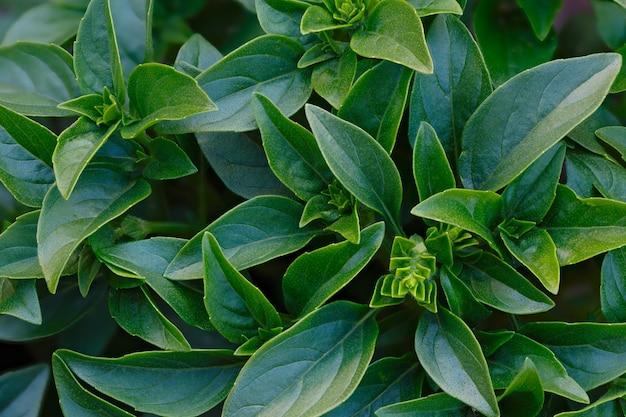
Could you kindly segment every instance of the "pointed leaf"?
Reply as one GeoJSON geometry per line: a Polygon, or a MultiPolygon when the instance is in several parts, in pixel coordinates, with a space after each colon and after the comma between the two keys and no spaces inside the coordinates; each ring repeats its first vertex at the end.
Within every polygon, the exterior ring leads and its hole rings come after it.
{"type": "Polygon", "coordinates": [[[626,246],[622,248],[608,252],[602,263],[600,292],[601,298],[602,311],[606,319],[611,322],[626,322],[626,246]]]}
{"type": "Polygon", "coordinates": [[[509,183],[578,124],[597,109],[607,93],[620,67],[621,59],[618,54],[597,54],[584,57],[553,61],[528,70],[513,78],[486,99],[468,121],[463,132],[463,151],[459,163],[461,179],[466,187],[496,190],[509,183]]]}
{"type": "Polygon", "coordinates": [[[160,180],[165,180],[181,178],[195,173],[198,171],[187,154],[174,141],[160,137],[152,139],[149,145],[151,159],[144,169],[143,174],[145,178],[160,180]]]}
{"type": "Polygon", "coordinates": [[[527,357],[518,373],[515,376],[502,395],[498,398],[500,410],[508,416],[513,417],[533,417],[537,416],[543,407],[544,399],[544,394],[541,380],[536,367],[531,359],[527,357]]]}
{"type": "Polygon", "coordinates": [[[300,24],[304,11],[310,6],[307,3],[296,0],[257,0],[255,3],[256,14],[260,25],[266,33],[274,33],[296,38],[301,37],[300,24]]]}
{"type": "Polygon", "coordinates": [[[196,33],[191,36],[180,48],[176,57],[174,68],[191,76],[195,77],[222,58],[222,53],[209,42],[200,34],[196,33]]]}
{"type": "Polygon", "coordinates": [[[37,252],[36,230],[39,217],[39,211],[34,211],[21,216],[0,235],[0,277],[14,278],[18,279],[23,278],[43,278],[43,273],[38,261],[37,252]]]}
{"type": "Polygon", "coordinates": [[[534,32],[538,39],[543,40],[547,37],[561,7],[563,2],[562,0],[517,0],[518,5],[522,8],[530,21],[534,32]]]}
{"type": "Polygon", "coordinates": [[[38,295],[36,289],[36,279],[20,280],[16,280],[4,278],[0,278],[0,314],[10,315],[26,322],[39,326],[42,322],[42,317],[38,295]]]}
{"type": "Polygon", "coordinates": [[[300,30],[303,35],[308,35],[306,34],[349,28],[352,24],[343,22],[334,18],[333,13],[324,6],[311,5],[307,8],[302,16],[302,19],[300,25],[300,30]]]}
{"type": "Polygon", "coordinates": [[[472,407],[487,416],[496,416],[500,415],[485,359],[479,345],[471,331],[462,320],[447,310],[440,307],[437,314],[424,311],[419,323],[415,337],[415,348],[420,362],[428,374],[439,387],[446,393],[472,407]]]}
{"type": "Polygon", "coordinates": [[[106,0],[110,2],[110,11],[116,40],[118,45],[120,61],[125,81],[128,80],[129,76],[135,67],[145,61],[150,61],[152,39],[151,17],[153,0],[106,0]]]}
{"type": "Polygon", "coordinates": [[[27,367],[0,375],[0,392],[2,392],[2,396],[0,400],[0,407],[1,413],[5,416],[37,417],[40,412],[50,375],[49,366],[41,364],[27,367]]]}
{"type": "Polygon", "coordinates": [[[443,147],[435,131],[429,123],[423,121],[420,125],[414,145],[413,156],[413,173],[419,196],[419,200],[422,201],[438,193],[455,187],[456,183],[453,173],[443,147]]]}
{"type": "Polygon", "coordinates": [[[444,291],[450,309],[453,313],[461,318],[471,326],[477,326],[492,313],[487,308],[477,300],[469,289],[447,266],[443,266],[439,273],[439,278],[441,286],[444,291]]]}
{"type": "Polygon", "coordinates": [[[373,354],[378,328],[372,311],[367,307],[343,301],[339,301],[328,305],[310,314],[289,329],[268,341],[251,357],[240,373],[233,388],[224,405],[223,416],[259,416],[296,415],[300,417],[318,416],[336,407],[348,398],[356,388],[364,374],[373,354]]]}
{"type": "Polygon", "coordinates": [[[626,168],[607,156],[602,156],[581,151],[571,150],[567,155],[566,175],[568,180],[567,185],[572,187],[573,191],[580,192],[582,196],[596,196],[598,191],[602,196],[626,202],[626,168]]]}
{"type": "Polygon", "coordinates": [[[445,393],[437,393],[428,396],[412,400],[391,405],[380,409],[376,411],[376,417],[465,417],[467,412],[467,406],[462,402],[445,393]]]}
{"type": "Polygon", "coordinates": [[[118,358],[100,358],[88,356],[66,350],[60,350],[55,353],[77,377],[104,394],[131,406],[138,411],[166,416],[186,417],[197,416],[209,410],[226,397],[241,367],[240,360],[225,350],[200,350],[189,352],[148,352],[134,353],[118,358]]]}
{"type": "Polygon", "coordinates": [[[611,146],[621,154],[622,159],[626,161],[626,127],[620,126],[608,126],[596,130],[595,134],[604,142],[611,146]]]}
{"type": "Polygon", "coordinates": [[[457,0],[407,0],[417,11],[418,15],[422,17],[441,13],[462,15],[463,11],[457,0]]]}
{"type": "Polygon", "coordinates": [[[619,415],[621,413],[623,416],[623,408],[620,407],[619,402],[614,400],[623,399],[626,394],[626,385],[623,378],[620,378],[613,381],[606,393],[593,403],[586,407],[577,411],[559,413],[554,417],[584,417],[607,416],[619,415]]]}
{"type": "MultiPolygon", "coordinates": [[[[356,73],[358,63],[356,54],[347,46],[339,57],[332,55],[323,62],[317,63],[313,69],[311,80],[312,86],[315,91],[326,100],[335,108],[341,108],[352,86],[356,73]]],[[[328,53],[323,53],[318,59],[326,58],[328,53]]],[[[366,100],[370,97],[361,97],[366,100]]],[[[300,60],[299,65],[304,65],[300,60]]],[[[324,52],[323,46],[321,51],[324,52]]],[[[307,57],[306,53],[303,58],[307,57]]]]}

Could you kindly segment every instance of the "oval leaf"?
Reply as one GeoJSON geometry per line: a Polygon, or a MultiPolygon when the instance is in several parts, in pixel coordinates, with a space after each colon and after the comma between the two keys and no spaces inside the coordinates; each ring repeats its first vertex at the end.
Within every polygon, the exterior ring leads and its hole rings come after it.
{"type": "Polygon", "coordinates": [[[31,366],[11,372],[7,372],[0,376],[0,390],[3,394],[0,400],[0,409],[5,416],[23,416],[25,417],[38,416],[44,399],[44,396],[50,376],[49,366],[41,364],[31,366]]]}
{"type": "Polygon", "coordinates": [[[2,43],[6,45],[14,44],[19,41],[26,41],[37,42],[47,44],[51,43],[61,45],[72,38],[76,33],[80,21],[84,13],[84,10],[76,9],[53,3],[43,3],[28,9],[15,20],[7,30],[2,39],[2,43]]]}
{"type": "Polygon", "coordinates": [[[422,201],[438,193],[455,187],[456,183],[454,176],[443,147],[435,131],[431,125],[426,122],[421,122],[414,145],[413,156],[413,173],[419,196],[419,200],[422,201]]]}
{"type": "Polygon", "coordinates": [[[150,153],[150,160],[143,170],[143,176],[150,179],[163,180],[176,179],[197,173],[197,169],[185,151],[174,141],[161,137],[157,137],[152,140],[149,145],[150,153]]]}
{"type": "Polygon", "coordinates": [[[511,417],[533,417],[537,416],[543,407],[544,399],[544,394],[541,379],[533,362],[530,358],[526,358],[521,368],[504,392],[498,399],[500,408],[502,412],[511,417]]]}
{"type": "Polygon", "coordinates": [[[42,324],[42,316],[36,286],[36,279],[22,280],[24,279],[16,280],[0,278],[0,314],[7,314],[29,323],[36,325],[42,324]]]}
{"type": "Polygon", "coordinates": [[[428,396],[384,407],[376,411],[376,417],[465,417],[467,414],[467,406],[462,402],[445,393],[437,393],[428,396]]]}
{"type": "Polygon", "coordinates": [[[24,278],[43,278],[43,272],[37,258],[37,246],[36,235],[37,225],[39,218],[39,211],[34,211],[21,216],[0,235],[0,277],[15,278],[19,279],[24,278]]]}

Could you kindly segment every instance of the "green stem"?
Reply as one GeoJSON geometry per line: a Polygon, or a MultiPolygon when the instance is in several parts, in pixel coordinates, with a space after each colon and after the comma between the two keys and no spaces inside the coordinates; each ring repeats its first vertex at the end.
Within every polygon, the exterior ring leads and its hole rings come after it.
{"type": "Polygon", "coordinates": [[[335,52],[339,57],[342,53],[342,50],[332,38],[330,34],[333,32],[331,31],[323,31],[321,32],[320,33],[320,37],[330,46],[334,53],[335,52]]]}

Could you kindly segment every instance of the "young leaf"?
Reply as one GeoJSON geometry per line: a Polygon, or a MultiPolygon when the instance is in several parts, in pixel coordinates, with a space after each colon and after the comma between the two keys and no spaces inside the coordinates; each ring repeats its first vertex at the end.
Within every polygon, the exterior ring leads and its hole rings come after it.
{"type": "Polygon", "coordinates": [[[416,9],[419,16],[422,17],[441,13],[462,15],[463,11],[457,0],[408,0],[409,3],[416,9]]]}
{"type": "Polygon", "coordinates": [[[362,203],[383,215],[397,234],[402,234],[398,219],[402,195],[402,186],[400,177],[395,165],[384,148],[373,138],[360,128],[318,107],[306,105],[306,114],[323,156],[331,170],[344,187],[362,203]]]}
{"type": "Polygon", "coordinates": [[[463,132],[463,150],[459,162],[459,169],[462,181],[466,187],[495,190],[499,189],[514,179],[579,123],[596,110],[604,98],[620,67],[621,57],[616,54],[596,54],[588,56],[555,61],[533,68],[514,77],[486,99],[468,121],[463,132]]]}
{"type": "Polygon", "coordinates": [[[338,301],[313,312],[285,331],[270,340],[255,352],[241,371],[224,405],[223,416],[228,417],[236,415],[241,417],[256,416],[296,415],[300,417],[309,417],[321,415],[342,403],[353,393],[364,374],[373,354],[378,331],[373,310],[363,306],[344,301],[338,301]]]}
{"type": "Polygon", "coordinates": [[[447,266],[443,266],[439,273],[439,277],[440,283],[451,311],[462,319],[471,326],[476,326],[483,322],[492,312],[477,300],[469,289],[447,266]]]}
{"type": "Polygon", "coordinates": [[[111,317],[127,332],[163,349],[178,351],[189,351],[191,347],[180,330],[173,325],[160,311],[144,288],[133,288],[118,290],[110,287],[109,294],[109,306],[111,317]]]}
{"type": "Polygon", "coordinates": [[[284,116],[280,111],[269,99],[259,94],[254,94],[252,101],[253,110],[262,136],[263,144],[269,164],[276,176],[299,198],[306,201],[319,194],[332,181],[333,177],[323,157],[311,132],[284,116]]]}
{"type": "Polygon", "coordinates": [[[428,374],[443,391],[455,398],[474,408],[486,416],[495,417],[500,415],[485,359],[479,345],[471,331],[462,320],[447,310],[439,307],[437,315],[424,310],[415,335],[415,349],[420,362],[428,374]]]}
{"type": "Polygon", "coordinates": [[[68,199],[72,192],[81,174],[97,152],[113,133],[118,126],[119,122],[109,127],[100,127],[85,117],[80,117],[74,124],[65,130],[59,135],[57,145],[52,156],[53,168],[55,173],[56,185],[63,198],[68,199]]]}
{"type": "Polygon", "coordinates": [[[226,257],[237,270],[245,269],[297,250],[301,248],[321,231],[311,226],[300,228],[299,223],[303,208],[301,204],[287,198],[275,196],[261,196],[247,201],[235,207],[213,222],[186,244],[168,266],[164,276],[173,279],[201,279],[204,275],[202,255],[202,240],[205,232],[210,232],[217,240],[226,257]]]}
{"type": "Polygon", "coordinates": [[[0,400],[0,409],[5,416],[14,416],[35,417],[39,415],[50,376],[49,365],[40,364],[5,373],[0,376],[0,390],[3,394],[0,400]]]}
{"type": "Polygon", "coordinates": [[[463,270],[459,276],[466,284],[478,300],[499,310],[514,314],[532,314],[550,310],[555,304],[552,300],[530,283],[527,279],[508,264],[490,253],[483,253],[478,261],[465,264],[463,270]]]}
{"type": "Polygon", "coordinates": [[[481,53],[469,30],[457,17],[442,14],[434,19],[427,34],[428,47],[431,52],[434,63],[434,73],[429,75],[416,72],[411,94],[409,114],[409,139],[413,144],[422,121],[428,122],[437,133],[451,161],[451,165],[455,167],[461,148],[461,133],[467,121],[478,106],[492,91],[491,82],[481,53]]]}
{"type": "Polygon", "coordinates": [[[527,357],[519,371],[515,376],[504,392],[498,399],[500,410],[508,417],[536,417],[542,409],[544,402],[544,394],[541,380],[536,367],[531,359],[527,357]]]}
{"type": "Polygon", "coordinates": [[[561,0],[517,0],[518,5],[522,8],[530,21],[535,34],[539,40],[544,40],[548,35],[556,17],[562,5],[563,1],[561,0]]]}
{"type": "Polygon", "coordinates": [[[119,172],[114,166],[98,165],[85,169],[72,194],[68,200],[63,199],[58,189],[54,187],[48,192],[44,200],[37,231],[38,256],[50,292],[55,292],[61,275],[69,259],[81,242],[105,224],[118,216],[149,195],[151,190],[149,184],[141,179],[134,181],[125,172],[119,172]]]}
{"type": "Polygon", "coordinates": [[[303,15],[309,4],[296,0],[255,0],[255,6],[256,12],[261,28],[267,33],[271,33],[283,35],[295,38],[299,38],[302,34],[300,30],[300,23],[303,15]]]}
{"type": "Polygon", "coordinates": [[[428,122],[421,122],[414,145],[413,154],[413,173],[419,196],[419,200],[422,201],[438,193],[455,187],[456,184],[454,176],[442,145],[435,131],[428,122]]]}
{"type": "Polygon", "coordinates": [[[4,68],[0,73],[0,105],[25,115],[32,116],[71,116],[72,112],[57,108],[58,104],[77,97],[80,93],[72,68],[72,56],[62,48],[56,45],[25,42],[19,42],[12,45],[0,47],[0,60],[4,68]]]}
{"type": "Polygon", "coordinates": [[[300,27],[301,32],[303,35],[339,29],[349,28],[352,24],[350,23],[343,23],[339,20],[335,19],[332,12],[323,6],[312,5],[307,8],[302,16],[300,27]]]}
{"type": "Polygon", "coordinates": [[[221,59],[222,55],[217,49],[200,34],[197,33],[193,35],[181,46],[175,59],[174,68],[193,77],[197,76],[203,71],[221,59]]]}
{"type": "Polygon", "coordinates": [[[40,211],[33,211],[17,218],[15,222],[8,227],[0,236],[0,277],[20,279],[29,278],[43,278],[43,273],[38,261],[37,252],[36,230],[40,211]]]}
{"type": "Polygon", "coordinates": [[[350,42],[351,48],[359,55],[370,58],[383,59],[403,65],[422,73],[433,73],[433,63],[425,40],[423,26],[421,21],[414,7],[404,1],[398,0],[384,0],[374,6],[367,17],[363,28],[354,32],[350,42]]]}
{"type": "Polygon", "coordinates": [[[623,278],[626,277],[626,247],[625,247],[608,252],[602,263],[601,274],[601,281],[600,290],[602,311],[606,319],[611,322],[626,322],[626,280],[623,278]]]}
{"type": "Polygon", "coordinates": [[[8,45],[13,44],[19,41],[27,41],[36,42],[44,44],[51,44],[62,45],[73,37],[76,33],[80,21],[84,13],[84,10],[76,9],[53,3],[42,3],[28,9],[15,20],[6,31],[1,39],[3,44],[8,45]]]}
{"type": "Polygon", "coordinates": [[[523,326],[522,332],[527,336],[546,346],[552,351],[567,370],[568,374],[582,386],[587,391],[613,380],[626,372],[626,353],[624,349],[626,345],[626,324],[587,323],[535,322],[523,326]]]}
{"type": "MultiPolygon", "coordinates": [[[[329,59],[316,65],[313,69],[311,80],[312,86],[315,91],[326,100],[335,108],[339,109],[343,104],[352,86],[357,68],[357,57],[350,47],[346,47],[338,58],[333,56],[329,59]]],[[[326,54],[320,56],[325,58],[326,54]]],[[[302,59],[299,64],[302,65],[302,59]]]]}
{"type": "Polygon", "coordinates": [[[329,245],[313,251],[302,254],[291,264],[284,275],[282,284],[285,304],[288,310],[295,316],[302,317],[319,307],[354,278],[367,264],[375,254],[382,243],[384,235],[384,223],[378,222],[362,230],[360,244],[354,244],[348,241],[329,245]]]}
{"type": "Polygon", "coordinates": [[[376,411],[376,417],[466,417],[467,407],[464,403],[449,395],[443,392],[434,394],[424,397],[395,404],[384,407],[376,411]]]}
{"type": "Polygon", "coordinates": [[[310,70],[297,68],[297,62],[305,51],[298,41],[279,35],[266,35],[254,39],[229,54],[195,78],[200,86],[214,102],[219,110],[198,115],[176,122],[163,122],[159,127],[163,132],[170,133],[204,132],[211,131],[234,131],[241,132],[256,129],[256,125],[250,102],[253,93],[258,92],[268,97],[287,117],[299,110],[311,94],[310,70]]]}
{"type": "Polygon", "coordinates": [[[66,350],[58,350],[54,355],[62,360],[76,376],[103,394],[129,405],[141,412],[156,414],[160,416],[190,417],[199,415],[211,409],[225,398],[232,385],[241,367],[241,360],[233,356],[232,352],[224,350],[199,350],[188,352],[148,352],[134,353],[118,358],[102,358],[92,357],[66,350]]]}
{"type": "Polygon", "coordinates": [[[209,232],[205,232],[203,236],[202,245],[205,272],[204,283],[205,292],[204,304],[213,325],[228,340],[235,343],[242,343],[258,334],[259,328],[270,330],[282,327],[281,320],[276,310],[259,289],[250,282],[233,267],[226,258],[214,236],[209,232]]]}
{"type": "Polygon", "coordinates": [[[35,279],[19,280],[0,278],[0,314],[10,315],[26,322],[36,325],[42,324],[42,315],[37,292],[35,279]]]}
{"type": "Polygon", "coordinates": [[[562,185],[558,185],[556,198],[541,227],[548,231],[557,248],[557,254],[560,265],[567,265],[577,263],[601,253],[626,245],[626,203],[602,198],[591,198],[581,199],[570,189],[562,185]]]}
{"type": "Polygon", "coordinates": [[[162,137],[157,137],[150,141],[149,147],[151,159],[145,167],[143,171],[143,176],[150,179],[163,180],[175,179],[194,174],[198,171],[184,150],[179,147],[176,142],[162,137]]]}

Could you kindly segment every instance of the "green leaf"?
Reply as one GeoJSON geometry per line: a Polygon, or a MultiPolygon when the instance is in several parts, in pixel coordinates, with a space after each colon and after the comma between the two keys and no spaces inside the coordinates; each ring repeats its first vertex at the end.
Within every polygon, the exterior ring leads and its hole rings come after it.
{"type": "Polygon", "coordinates": [[[19,41],[26,41],[37,42],[47,44],[51,43],[61,45],[72,38],[76,33],[80,20],[84,14],[84,10],[73,9],[52,3],[43,3],[28,9],[16,19],[8,29],[2,38],[2,44],[7,45],[13,44],[19,41]]]}
{"type": "Polygon", "coordinates": [[[532,360],[539,375],[544,390],[581,403],[588,403],[589,399],[583,388],[573,379],[552,352],[546,347],[520,334],[515,334],[510,340],[503,345],[493,354],[489,357],[488,362],[492,380],[496,389],[506,388],[512,384],[528,359],[532,360]]]}
{"type": "Polygon", "coordinates": [[[242,343],[258,334],[259,327],[266,330],[271,330],[282,326],[281,320],[276,310],[259,289],[250,282],[230,264],[214,236],[209,231],[203,234],[202,247],[205,271],[204,284],[205,293],[204,304],[213,325],[225,338],[235,343],[242,343]]]}
{"type": "Polygon", "coordinates": [[[573,187],[574,192],[580,192],[582,196],[596,196],[598,192],[605,197],[626,202],[626,168],[617,163],[610,156],[603,156],[575,150],[570,150],[567,155],[567,185],[573,187]]]}
{"type": "Polygon", "coordinates": [[[407,68],[387,61],[383,61],[360,76],[349,92],[337,114],[341,118],[359,126],[373,137],[390,153],[394,146],[400,123],[403,115],[410,82],[413,72],[407,68]]]}
{"type": "Polygon", "coordinates": [[[567,265],[577,263],[601,253],[626,245],[626,203],[602,198],[591,198],[581,199],[568,187],[558,185],[556,198],[541,227],[548,231],[557,248],[557,254],[560,265],[567,265]]]}
{"type": "Polygon", "coordinates": [[[328,245],[310,252],[306,252],[294,260],[285,273],[282,283],[285,304],[289,312],[296,316],[301,317],[313,311],[323,304],[348,283],[366,266],[378,250],[383,241],[385,228],[384,223],[378,222],[362,230],[360,244],[354,244],[348,241],[328,245]]]}
{"type": "MultiPolygon", "coordinates": [[[[356,55],[351,48],[346,47],[340,56],[315,65],[313,69],[311,80],[312,86],[315,91],[335,108],[341,108],[352,86],[357,68],[357,59],[356,55]]],[[[361,97],[365,99],[369,99],[369,97],[361,97]]]]}
{"type": "Polygon", "coordinates": [[[118,125],[117,123],[108,128],[98,126],[85,117],[81,117],[72,125],[61,133],[58,138],[58,142],[52,157],[53,166],[56,180],[56,185],[63,198],[68,199],[70,196],[81,174],[97,152],[114,132],[118,125]]]}
{"type": "Polygon", "coordinates": [[[453,313],[461,318],[467,323],[472,326],[476,326],[483,322],[492,313],[477,300],[469,289],[447,266],[443,266],[439,272],[439,280],[450,309],[453,313]]]}
{"type": "Polygon", "coordinates": [[[17,370],[5,373],[0,376],[0,390],[3,394],[0,400],[0,409],[4,416],[36,417],[39,415],[50,376],[49,365],[39,364],[17,370]]]}
{"type": "Polygon", "coordinates": [[[414,144],[413,155],[413,175],[417,188],[420,202],[438,193],[456,187],[455,178],[446,155],[443,147],[433,127],[427,122],[421,122],[414,144]]]}
{"type": "Polygon", "coordinates": [[[479,345],[471,331],[461,319],[447,310],[440,307],[437,314],[424,311],[419,323],[415,337],[415,349],[420,362],[428,374],[439,387],[446,393],[472,407],[486,416],[496,416],[500,415],[485,359],[479,345]]]}
{"type": "Polygon", "coordinates": [[[300,26],[300,30],[303,35],[338,29],[342,29],[351,27],[352,23],[344,23],[334,18],[333,13],[324,6],[310,5],[305,11],[302,16],[300,26]]]}
{"type": "Polygon", "coordinates": [[[300,24],[304,12],[309,6],[307,3],[295,0],[257,0],[255,3],[256,12],[259,23],[262,29],[267,33],[271,33],[283,35],[295,38],[301,37],[300,24]]]}
{"type": "Polygon", "coordinates": [[[196,173],[198,170],[183,149],[178,146],[176,142],[162,137],[157,137],[150,141],[149,147],[150,151],[150,159],[143,171],[143,177],[158,180],[165,180],[181,178],[196,173]]]}
{"type": "Polygon", "coordinates": [[[175,59],[174,68],[193,77],[195,77],[222,58],[222,53],[209,42],[200,34],[194,34],[181,46],[175,59]]]}
{"type": "Polygon", "coordinates": [[[297,68],[297,62],[305,51],[298,41],[279,35],[265,35],[254,39],[227,55],[196,78],[198,83],[213,101],[219,110],[198,115],[176,122],[163,122],[158,128],[167,133],[177,133],[219,131],[234,131],[241,132],[257,129],[250,101],[253,93],[258,92],[268,97],[287,117],[299,110],[309,97],[311,92],[310,79],[310,70],[297,68]]]}
{"type": "Polygon", "coordinates": [[[623,377],[613,381],[609,387],[606,393],[593,403],[577,411],[559,413],[554,417],[583,417],[610,416],[622,414],[623,416],[623,409],[621,409],[617,400],[622,399],[626,394],[626,388],[623,377]]]}
{"type": "Polygon", "coordinates": [[[254,94],[252,104],[256,119],[262,136],[263,144],[269,164],[276,176],[299,198],[306,201],[322,192],[332,180],[333,176],[324,159],[311,132],[284,116],[280,111],[269,99],[259,94],[254,94]]]}
{"type": "Polygon", "coordinates": [[[344,187],[362,203],[383,215],[397,234],[402,234],[398,219],[402,195],[402,186],[400,177],[394,163],[387,152],[374,138],[358,127],[318,107],[306,105],[306,114],[323,156],[331,170],[344,187]]]}
{"type": "Polygon", "coordinates": [[[36,289],[36,279],[19,280],[0,278],[0,314],[7,314],[29,323],[36,325],[42,324],[42,317],[38,295],[36,289]]]}
{"type": "Polygon", "coordinates": [[[596,130],[595,134],[604,142],[611,146],[621,154],[623,160],[626,161],[626,127],[620,126],[608,126],[596,130]]]}
{"type": "Polygon", "coordinates": [[[436,393],[428,396],[387,406],[380,409],[375,412],[377,417],[465,417],[467,406],[462,402],[445,393],[436,393]]]}
{"type": "Polygon", "coordinates": [[[164,120],[180,120],[204,112],[208,112],[217,110],[216,106],[199,86],[196,80],[190,76],[178,71],[171,66],[155,63],[138,65],[132,72],[128,80],[128,97],[130,101],[131,116],[140,120],[122,128],[122,137],[131,138],[136,136],[149,127],[164,120]]]}
{"type": "Polygon", "coordinates": [[[163,349],[177,351],[187,351],[191,348],[181,331],[168,320],[158,308],[145,289],[141,287],[117,290],[110,287],[109,294],[109,306],[111,317],[127,332],[163,349]]]}
{"type": "Polygon", "coordinates": [[[86,168],[68,200],[63,199],[57,187],[51,188],[44,200],[37,231],[38,255],[50,293],[55,292],[62,272],[71,256],[83,240],[111,220],[117,217],[150,194],[151,189],[148,183],[142,180],[132,180],[127,174],[107,165],[100,165],[86,168]]]}
{"type": "Polygon", "coordinates": [[[269,260],[295,251],[303,247],[321,231],[313,227],[299,227],[299,221],[303,209],[302,205],[290,199],[276,196],[261,196],[244,202],[225,213],[200,232],[186,244],[168,266],[164,276],[173,279],[201,279],[204,275],[202,255],[202,240],[205,232],[209,232],[215,237],[226,257],[237,270],[245,269],[265,262],[269,260]]]}
{"type": "Polygon", "coordinates": [[[459,163],[459,171],[464,185],[469,188],[497,190],[510,182],[584,119],[596,110],[604,98],[620,67],[621,58],[615,54],[597,54],[584,57],[553,61],[524,72],[513,78],[486,99],[467,122],[463,134],[463,151],[459,163]]]}
{"type": "Polygon", "coordinates": [[[563,1],[561,0],[551,0],[547,1],[543,0],[517,0],[518,5],[523,9],[529,20],[532,26],[533,31],[539,40],[544,40],[548,35],[556,17],[562,5],[563,1]]]}
{"type": "Polygon", "coordinates": [[[626,17],[626,11],[623,4],[616,4],[624,0],[618,0],[611,2],[607,2],[595,0],[591,2],[594,14],[599,22],[603,22],[597,28],[602,40],[613,50],[620,48],[626,43],[626,25],[624,21],[626,17]]]}
{"type": "Polygon", "coordinates": [[[56,45],[25,42],[19,42],[12,45],[0,47],[0,61],[4,67],[0,75],[0,105],[27,116],[71,116],[71,112],[57,108],[58,104],[79,96],[80,92],[72,68],[72,56],[62,48],[56,45]]]}
{"type": "Polygon", "coordinates": [[[455,14],[459,15],[463,14],[463,10],[456,0],[408,0],[409,3],[416,9],[419,16],[422,17],[440,13],[451,14],[455,14]]]}
{"type": "Polygon", "coordinates": [[[624,277],[626,277],[626,246],[612,251],[609,251],[602,262],[600,291],[601,299],[602,312],[607,320],[611,322],[626,322],[626,281],[624,277]]]}
{"type": "Polygon", "coordinates": [[[619,125],[620,123],[616,116],[605,106],[601,105],[598,109],[568,133],[567,137],[587,150],[603,156],[607,156],[607,149],[598,138],[595,132],[600,129],[606,126],[610,126],[619,125]]]}
{"type": "Polygon", "coordinates": [[[427,122],[434,127],[453,166],[455,166],[461,150],[461,139],[462,131],[467,121],[478,106],[492,91],[491,82],[480,50],[466,26],[456,16],[442,15],[434,18],[427,35],[428,48],[431,52],[434,63],[434,74],[415,73],[415,77],[410,101],[409,116],[409,139],[413,144],[422,121],[427,122]]]}
{"type": "MultiPolygon", "coordinates": [[[[626,91],[626,67],[622,66],[622,67],[615,81],[611,87],[610,92],[613,93],[618,93],[626,91]]],[[[616,49],[615,52],[620,54],[622,57],[622,62],[626,61],[626,42],[624,45],[616,49]]]]}
{"type": "Polygon", "coordinates": [[[151,59],[152,36],[151,17],[154,0],[104,0],[110,2],[110,10],[115,36],[118,46],[121,65],[125,80],[128,80],[129,76],[136,66],[151,59]]]}
{"type": "Polygon", "coordinates": [[[26,278],[43,278],[43,273],[38,261],[37,252],[36,230],[39,217],[39,211],[34,211],[21,216],[0,235],[0,277],[21,279],[26,278]]]}
{"type": "Polygon", "coordinates": [[[374,6],[365,21],[364,28],[353,33],[350,43],[351,48],[359,55],[370,58],[383,59],[403,65],[422,73],[433,73],[433,63],[425,39],[423,26],[415,8],[406,2],[399,0],[384,0],[374,6]]]}
{"type": "Polygon", "coordinates": [[[94,122],[98,122],[103,116],[98,110],[98,108],[102,108],[104,101],[103,94],[94,94],[96,93],[84,95],[61,103],[56,106],[60,109],[67,110],[82,116],[85,116],[94,122]]]}
{"type": "Polygon", "coordinates": [[[423,201],[413,208],[410,213],[416,216],[426,218],[457,226],[478,235],[487,241],[492,248],[499,252],[498,245],[492,232],[502,215],[503,201],[501,196],[491,191],[484,191],[460,189],[450,189],[434,195],[423,201]]]}
{"type": "Polygon", "coordinates": [[[137,411],[155,414],[162,416],[190,417],[199,415],[211,409],[224,399],[232,386],[236,376],[241,367],[241,360],[233,356],[232,352],[224,350],[197,350],[189,352],[148,352],[134,353],[118,358],[100,358],[88,356],[66,350],[60,350],[55,353],[77,377],[105,395],[132,406],[137,411]]]}
{"type": "Polygon", "coordinates": [[[544,394],[541,380],[536,367],[531,359],[527,357],[519,371],[503,393],[498,398],[500,410],[508,416],[513,417],[534,417],[538,415],[543,408],[544,398],[544,394]]]}
{"type": "Polygon", "coordinates": [[[364,374],[373,354],[378,329],[372,309],[345,301],[338,301],[313,312],[298,322],[292,327],[264,344],[249,360],[240,373],[224,405],[223,416],[259,416],[296,415],[300,417],[318,416],[338,406],[353,393],[364,374]]]}
{"type": "Polygon", "coordinates": [[[386,357],[375,362],[370,365],[354,393],[342,404],[328,413],[324,414],[324,417],[367,417],[371,415],[382,407],[402,401],[410,400],[420,395],[423,378],[423,372],[414,356],[408,354],[400,358],[392,357],[386,357]]]}
{"type": "Polygon", "coordinates": [[[568,374],[582,386],[587,391],[613,380],[626,372],[626,324],[587,323],[535,322],[523,326],[522,331],[525,335],[548,347],[552,351],[567,370],[568,374]]]}
{"type": "Polygon", "coordinates": [[[483,253],[479,260],[473,263],[465,264],[463,270],[459,276],[466,284],[478,300],[499,310],[514,314],[530,314],[542,312],[549,310],[555,305],[553,301],[530,283],[527,279],[508,264],[490,253],[483,253]]]}
{"type": "Polygon", "coordinates": [[[88,293],[90,288],[100,271],[102,264],[99,259],[95,256],[91,246],[84,246],[79,255],[77,275],[77,278],[81,295],[86,296],[88,293]]]}

